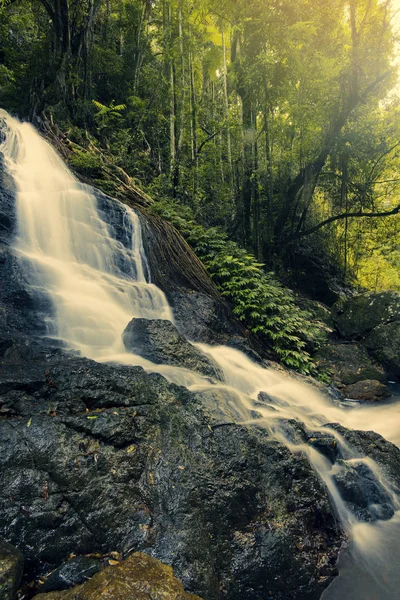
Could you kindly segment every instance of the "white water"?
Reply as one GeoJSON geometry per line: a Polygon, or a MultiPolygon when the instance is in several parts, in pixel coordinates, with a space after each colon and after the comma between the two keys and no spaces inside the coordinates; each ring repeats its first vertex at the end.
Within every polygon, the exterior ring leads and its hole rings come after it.
{"type": "Polygon", "coordinates": [[[397,567],[392,560],[400,555],[400,511],[390,521],[377,521],[372,524],[360,523],[342,499],[333,478],[342,468],[363,465],[387,495],[388,503],[398,512],[400,508],[399,496],[375,463],[352,450],[335,430],[325,427],[325,423],[340,423],[349,428],[366,430],[373,429],[395,443],[400,445],[400,404],[371,407],[345,407],[320,394],[316,389],[272,369],[264,369],[236,350],[223,347],[197,346],[219,364],[225,375],[225,384],[215,384],[188,370],[162,365],[155,365],[140,357],[126,352],[120,335],[133,317],[174,319],[164,293],[151,283],[142,244],[140,222],[134,211],[126,207],[124,219],[125,241],[117,241],[115,233],[103,218],[91,189],[79,183],[68,170],[52,148],[42,139],[31,125],[21,123],[0,110],[0,127],[5,133],[5,141],[0,145],[7,167],[17,186],[18,233],[15,242],[15,251],[30,270],[30,284],[47,295],[52,301],[53,311],[48,319],[49,335],[61,340],[70,348],[92,359],[140,365],[150,371],[159,371],[168,378],[210,398],[224,417],[265,427],[290,449],[305,452],[329,491],[343,527],[353,540],[352,549],[342,569],[342,574],[322,596],[327,600],[363,600],[367,598],[390,600],[396,598],[398,577],[386,576],[387,565],[397,567]],[[344,457],[343,466],[331,464],[313,448],[296,438],[295,430],[284,422],[288,419],[296,419],[317,433],[322,431],[334,436],[344,457]],[[254,404],[260,391],[266,392],[271,398],[271,404],[254,404]]]}
{"type": "Polygon", "coordinates": [[[74,349],[91,358],[100,358],[103,354],[123,352],[121,335],[129,320],[135,317],[172,319],[172,314],[164,295],[158,288],[146,281],[146,263],[143,250],[139,220],[135,212],[126,206],[126,232],[130,239],[127,247],[115,240],[108,226],[101,218],[96,205],[96,200],[89,188],[79,183],[50,146],[41,138],[30,124],[17,122],[0,111],[0,117],[6,124],[6,139],[2,147],[8,169],[15,181],[18,189],[17,200],[18,234],[15,247],[22,257],[28,260],[32,271],[32,284],[44,290],[50,295],[54,308],[54,314],[49,323],[50,332],[74,349]]]}

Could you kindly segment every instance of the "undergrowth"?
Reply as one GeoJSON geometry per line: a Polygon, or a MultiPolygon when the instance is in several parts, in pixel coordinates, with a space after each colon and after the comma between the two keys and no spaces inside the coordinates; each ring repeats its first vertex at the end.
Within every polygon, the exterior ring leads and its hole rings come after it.
{"type": "Polygon", "coordinates": [[[178,229],[203,263],[222,294],[230,303],[237,318],[244,323],[249,330],[255,334],[272,349],[283,364],[304,374],[316,375],[316,368],[309,353],[306,349],[308,343],[317,347],[324,338],[323,325],[312,321],[312,315],[298,306],[292,291],[282,286],[273,273],[266,273],[262,265],[256,261],[255,257],[227,238],[226,234],[217,228],[205,228],[194,221],[190,210],[174,204],[169,200],[158,200],[151,208],[178,229]]]}

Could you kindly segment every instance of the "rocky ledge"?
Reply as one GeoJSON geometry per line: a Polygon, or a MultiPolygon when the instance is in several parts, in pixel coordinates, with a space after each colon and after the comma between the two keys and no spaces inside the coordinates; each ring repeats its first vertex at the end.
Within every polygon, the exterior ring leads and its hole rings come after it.
{"type": "Polygon", "coordinates": [[[209,600],[244,598],[254,600],[271,597],[277,600],[318,598],[335,575],[337,557],[344,538],[329,501],[328,494],[302,453],[295,455],[260,428],[240,425],[213,412],[218,399],[209,394],[194,394],[140,368],[95,363],[28,340],[15,339],[3,344],[0,368],[1,416],[0,423],[0,535],[22,551],[25,558],[25,582],[38,579],[66,562],[71,554],[120,552],[124,558],[136,551],[146,552],[174,568],[185,589],[209,600]]]}

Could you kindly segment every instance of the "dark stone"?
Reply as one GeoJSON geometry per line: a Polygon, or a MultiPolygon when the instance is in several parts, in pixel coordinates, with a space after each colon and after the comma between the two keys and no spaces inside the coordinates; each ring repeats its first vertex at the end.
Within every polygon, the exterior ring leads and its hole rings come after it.
{"type": "Polygon", "coordinates": [[[187,341],[170,321],[164,320],[133,319],[123,332],[123,341],[127,349],[157,364],[166,364],[186,368],[211,378],[223,381],[223,375],[216,363],[187,341]]]}
{"type": "Polygon", "coordinates": [[[1,600],[15,600],[16,596],[22,577],[23,571],[24,559],[20,551],[4,540],[0,539],[0,596],[1,600]]]}
{"type": "Polygon", "coordinates": [[[186,588],[209,600],[263,600],[267,594],[277,600],[318,598],[336,573],[336,562],[343,535],[337,526],[326,490],[303,455],[295,456],[261,428],[236,425],[232,420],[219,427],[220,413],[214,415],[211,395],[194,394],[138,367],[99,364],[52,350],[25,363],[24,370],[11,362],[0,363],[0,379],[3,383],[3,397],[13,413],[0,420],[0,532],[24,551],[27,566],[27,582],[64,563],[72,552],[80,555],[99,552],[144,550],[173,567],[186,588]]]}
{"type": "Polygon", "coordinates": [[[391,391],[389,387],[377,381],[371,380],[366,380],[364,381],[360,381],[351,385],[346,386],[342,390],[343,395],[347,398],[368,402],[377,402],[387,400],[391,395],[391,391]]]}
{"type": "Polygon", "coordinates": [[[360,520],[367,521],[373,521],[378,518],[383,519],[389,519],[393,516],[395,511],[390,496],[379,481],[375,477],[366,464],[362,462],[351,467],[340,461],[342,470],[334,476],[335,481],[342,498],[350,507],[360,520]]]}
{"type": "Polygon", "coordinates": [[[313,433],[311,437],[307,440],[309,445],[310,445],[326,458],[327,458],[333,465],[340,454],[338,445],[334,437],[332,436],[325,435],[321,433],[313,433]]]}
{"type": "Polygon", "coordinates": [[[355,451],[359,453],[359,456],[367,456],[373,459],[378,465],[391,483],[400,491],[400,449],[390,442],[386,440],[379,434],[372,431],[361,431],[349,430],[338,424],[330,424],[329,427],[336,430],[353,449],[355,451]]]}
{"type": "Polygon", "coordinates": [[[66,590],[80,584],[84,583],[94,575],[103,569],[99,560],[82,556],[77,556],[63,564],[52,572],[40,589],[41,593],[59,590],[66,590]]]}
{"type": "Polygon", "coordinates": [[[336,325],[341,335],[346,338],[351,339],[362,339],[377,326],[400,319],[400,294],[396,292],[387,291],[376,293],[372,292],[358,295],[344,302],[340,301],[333,307],[336,325]]]}
{"type": "Polygon", "coordinates": [[[397,314],[397,321],[380,325],[371,331],[364,343],[368,349],[384,366],[389,375],[400,379],[400,308],[397,314]]]}
{"type": "Polygon", "coordinates": [[[244,351],[256,360],[260,360],[251,346],[253,342],[244,328],[232,319],[228,306],[203,293],[191,291],[173,291],[167,292],[167,296],[173,311],[175,322],[178,329],[186,338],[194,342],[199,342],[211,344],[227,345],[244,351]]]}
{"type": "Polygon", "coordinates": [[[31,274],[29,267],[21,259],[17,257],[12,249],[12,244],[16,235],[15,187],[11,177],[5,172],[1,155],[0,156],[0,286],[0,336],[4,334],[8,336],[16,333],[43,334],[46,330],[44,315],[49,316],[52,311],[49,301],[40,293],[29,285],[29,281],[31,274]]]}
{"type": "Polygon", "coordinates": [[[285,408],[289,406],[288,402],[277,397],[274,397],[264,392],[260,392],[257,398],[259,402],[263,404],[275,406],[283,408],[285,408]]]}
{"type": "Polygon", "coordinates": [[[336,385],[350,385],[362,380],[376,380],[386,384],[388,382],[383,369],[370,358],[367,351],[362,345],[353,343],[332,343],[322,347],[316,354],[315,358],[320,368],[330,372],[336,385]]]}

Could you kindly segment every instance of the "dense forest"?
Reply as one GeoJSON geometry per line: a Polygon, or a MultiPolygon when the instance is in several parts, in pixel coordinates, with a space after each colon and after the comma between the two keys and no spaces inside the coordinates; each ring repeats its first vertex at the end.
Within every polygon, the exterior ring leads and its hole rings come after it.
{"type": "MultiPolygon", "coordinates": [[[[0,10],[0,104],[9,111],[34,120],[44,116],[64,131],[79,148],[72,161],[74,169],[108,188],[99,178],[100,163],[105,160],[121,168],[157,201],[155,209],[181,229],[235,308],[256,333],[264,328],[292,344],[301,319],[291,310],[292,300],[281,288],[265,295],[260,307],[260,292],[275,282],[272,271],[287,285],[301,288],[304,280],[330,278],[340,285],[376,290],[400,289],[399,210],[400,104],[396,89],[394,10],[389,0],[268,0],[153,0],[4,0],[0,10]]],[[[296,366],[298,354],[288,355],[284,343],[280,357],[296,366]]]]}

